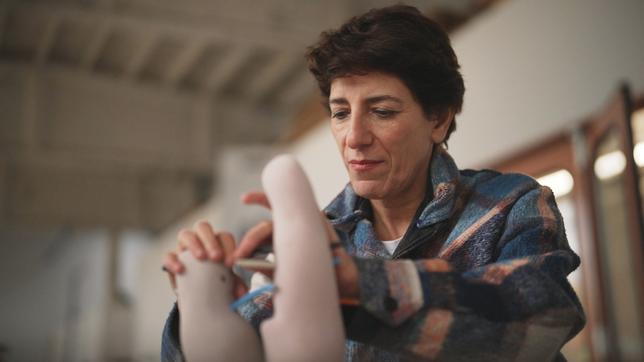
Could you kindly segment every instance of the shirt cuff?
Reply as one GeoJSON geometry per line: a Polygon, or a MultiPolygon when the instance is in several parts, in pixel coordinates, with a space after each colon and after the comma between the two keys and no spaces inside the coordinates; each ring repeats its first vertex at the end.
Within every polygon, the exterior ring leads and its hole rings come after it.
{"type": "Polygon", "coordinates": [[[354,258],[359,272],[360,301],[362,306],[373,315],[389,325],[396,326],[401,324],[420,309],[424,303],[424,297],[418,271],[413,261],[409,260],[391,260],[354,258]]]}

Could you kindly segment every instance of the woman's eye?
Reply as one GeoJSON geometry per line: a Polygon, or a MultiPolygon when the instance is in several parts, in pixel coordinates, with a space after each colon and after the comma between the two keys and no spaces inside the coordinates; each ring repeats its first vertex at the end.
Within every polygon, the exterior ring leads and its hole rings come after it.
{"type": "Polygon", "coordinates": [[[349,113],[348,111],[340,110],[341,111],[336,111],[332,113],[332,118],[341,120],[346,118],[347,117],[349,113]]]}
{"type": "Polygon", "coordinates": [[[386,109],[382,109],[378,108],[380,109],[374,109],[372,112],[378,117],[382,119],[387,119],[392,117],[398,112],[386,109]]]}

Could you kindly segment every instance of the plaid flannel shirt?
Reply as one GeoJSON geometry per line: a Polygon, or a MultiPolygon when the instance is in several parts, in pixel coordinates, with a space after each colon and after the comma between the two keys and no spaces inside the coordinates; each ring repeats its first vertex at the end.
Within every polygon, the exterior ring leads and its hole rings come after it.
{"type": "MultiPolygon", "coordinates": [[[[359,271],[360,307],[343,307],[343,316],[348,337],[345,356],[347,361],[392,361],[415,360],[457,361],[543,361],[564,359],[559,351],[564,344],[582,329],[585,319],[580,302],[567,280],[567,275],[579,266],[580,260],[568,245],[562,220],[551,191],[528,176],[517,174],[503,174],[493,171],[458,170],[452,159],[442,147],[436,147],[430,166],[427,196],[393,255],[389,254],[376,236],[372,223],[370,204],[347,186],[325,210],[348,252],[353,255],[359,271]]],[[[162,359],[166,361],[182,360],[177,332],[178,314],[175,307],[167,321],[163,336],[162,359]]],[[[239,312],[256,327],[273,312],[269,293],[243,306],[239,312]]]]}

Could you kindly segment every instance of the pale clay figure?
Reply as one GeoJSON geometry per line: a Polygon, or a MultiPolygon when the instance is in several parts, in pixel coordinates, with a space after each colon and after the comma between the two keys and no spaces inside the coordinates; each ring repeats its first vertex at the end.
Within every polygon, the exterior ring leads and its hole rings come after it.
{"type": "Polygon", "coordinates": [[[224,265],[195,260],[187,251],[179,256],[187,271],[177,277],[179,301],[179,308],[181,313],[180,334],[185,358],[191,362],[208,360],[235,361],[337,361],[343,360],[345,336],[339,304],[339,297],[327,234],[309,183],[303,170],[292,156],[282,154],[269,162],[262,173],[262,184],[272,206],[274,226],[273,241],[275,256],[278,263],[274,278],[277,290],[273,298],[274,315],[260,326],[263,345],[248,323],[229,308],[232,299],[232,274],[224,265]]]}
{"type": "Polygon", "coordinates": [[[178,303],[181,315],[180,322],[180,338],[182,342],[184,357],[190,362],[213,361],[223,361],[256,362],[264,360],[259,337],[251,326],[238,314],[229,307],[233,300],[232,288],[233,282],[233,276],[230,269],[221,264],[197,260],[187,251],[180,254],[179,258],[186,268],[186,272],[177,277],[177,285],[178,303]]]}

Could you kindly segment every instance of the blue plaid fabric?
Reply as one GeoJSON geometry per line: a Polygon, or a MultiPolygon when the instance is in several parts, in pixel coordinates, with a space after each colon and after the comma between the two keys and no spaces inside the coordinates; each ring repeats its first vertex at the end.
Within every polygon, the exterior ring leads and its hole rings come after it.
{"type": "MultiPolygon", "coordinates": [[[[562,219],[551,191],[528,176],[517,174],[501,174],[495,171],[458,170],[452,159],[442,147],[436,147],[431,163],[426,198],[393,255],[389,254],[377,238],[371,220],[369,201],[356,195],[349,184],[325,210],[348,252],[354,256],[359,271],[360,307],[342,307],[348,339],[346,345],[346,361],[395,361],[418,360],[453,361],[539,361],[564,360],[560,348],[584,327],[585,319],[580,302],[567,280],[567,275],[579,266],[580,259],[568,246],[562,219]]],[[[163,335],[162,361],[182,361],[177,331],[178,313],[175,307],[167,320],[163,335]]],[[[256,327],[273,313],[269,293],[241,307],[240,313],[256,327]]]]}

